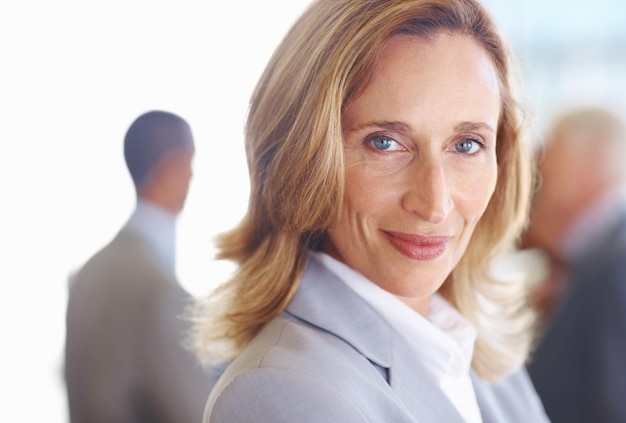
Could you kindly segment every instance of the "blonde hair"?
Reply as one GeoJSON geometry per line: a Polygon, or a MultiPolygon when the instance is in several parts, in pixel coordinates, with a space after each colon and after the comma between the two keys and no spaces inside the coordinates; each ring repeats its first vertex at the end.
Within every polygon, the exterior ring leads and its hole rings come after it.
{"type": "Polygon", "coordinates": [[[388,0],[352,1],[318,0],[310,6],[293,26],[272,56],[252,96],[246,128],[245,142],[251,183],[248,211],[238,227],[218,237],[218,258],[236,261],[238,268],[231,278],[200,303],[194,314],[194,349],[207,362],[232,359],[248,344],[264,324],[282,312],[296,291],[306,260],[306,251],[317,247],[326,230],[336,223],[343,203],[344,177],[342,134],[342,113],[349,99],[367,83],[380,52],[389,38],[397,34],[408,34],[429,39],[443,31],[468,35],[476,39],[489,54],[500,77],[502,105],[497,142],[499,171],[496,189],[463,258],[445,285],[448,298],[479,329],[473,367],[482,377],[493,380],[522,364],[528,350],[530,321],[521,284],[495,280],[489,272],[490,259],[510,249],[526,223],[531,182],[531,168],[520,134],[519,110],[513,97],[507,50],[486,10],[476,0],[388,0]]]}

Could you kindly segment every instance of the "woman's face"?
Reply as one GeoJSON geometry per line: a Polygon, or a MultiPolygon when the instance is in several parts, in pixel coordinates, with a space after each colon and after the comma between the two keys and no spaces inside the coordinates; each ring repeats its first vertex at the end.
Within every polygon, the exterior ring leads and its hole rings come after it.
{"type": "Polygon", "coordinates": [[[344,149],[346,172],[345,203],[338,225],[329,231],[323,245],[326,252],[353,268],[384,289],[398,296],[422,313],[426,313],[430,296],[437,291],[463,255],[475,227],[486,207],[495,187],[497,177],[496,132],[501,106],[498,77],[490,58],[481,46],[470,37],[442,33],[429,41],[412,36],[393,36],[381,54],[369,83],[346,107],[344,119],[344,149]]]}

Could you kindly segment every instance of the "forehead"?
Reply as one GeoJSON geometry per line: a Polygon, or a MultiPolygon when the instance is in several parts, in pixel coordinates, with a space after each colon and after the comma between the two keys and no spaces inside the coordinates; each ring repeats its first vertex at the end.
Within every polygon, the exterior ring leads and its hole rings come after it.
{"type": "Polygon", "coordinates": [[[377,118],[398,120],[398,118],[412,120],[454,113],[463,115],[458,117],[463,120],[474,121],[490,120],[495,129],[501,105],[500,94],[500,85],[498,75],[489,55],[482,45],[471,37],[459,34],[441,33],[429,39],[406,35],[397,35],[390,38],[381,52],[368,81],[346,107],[346,124],[350,124],[349,119],[354,117],[355,111],[360,115],[371,113],[383,114],[377,118]]]}
{"type": "Polygon", "coordinates": [[[383,49],[374,68],[373,74],[382,74],[394,72],[396,77],[400,74],[414,76],[417,72],[425,79],[442,74],[459,78],[459,82],[475,82],[472,78],[478,77],[493,90],[499,90],[499,81],[497,73],[492,61],[484,47],[472,37],[456,33],[441,32],[429,38],[406,35],[397,35],[390,38],[383,49]],[[462,78],[465,74],[466,78],[462,78]]]}

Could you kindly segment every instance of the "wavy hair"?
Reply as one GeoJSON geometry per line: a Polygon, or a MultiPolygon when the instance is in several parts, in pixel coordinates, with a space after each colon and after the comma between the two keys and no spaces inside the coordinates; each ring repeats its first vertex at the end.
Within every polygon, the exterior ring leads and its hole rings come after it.
{"type": "Polygon", "coordinates": [[[193,313],[193,348],[205,363],[232,359],[242,350],[267,322],[282,312],[296,291],[304,266],[308,249],[316,249],[328,228],[336,224],[343,203],[344,175],[342,128],[343,111],[351,97],[367,84],[380,53],[389,38],[400,33],[429,39],[441,32],[466,35],[474,38],[488,53],[499,76],[502,106],[497,135],[498,176],[496,189],[463,257],[444,285],[442,292],[479,331],[472,367],[483,378],[494,380],[518,367],[524,360],[529,349],[532,320],[521,281],[500,280],[490,269],[491,260],[512,248],[527,222],[532,175],[530,157],[522,139],[520,111],[513,90],[510,55],[490,15],[477,0],[316,0],[297,20],[273,54],[252,95],[245,131],[245,144],[250,176],[250,195],[247,213],[236,228],[217,237],[218,258],[234,261],[238,266],[231,278],[198,304],[193,313]]]}

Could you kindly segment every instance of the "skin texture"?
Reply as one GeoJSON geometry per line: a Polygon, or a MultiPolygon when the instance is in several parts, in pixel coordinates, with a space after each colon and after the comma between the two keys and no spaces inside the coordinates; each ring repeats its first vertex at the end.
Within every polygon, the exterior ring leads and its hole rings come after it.
{"type": "Polygon", "coordinates": [[[346,174],[345,204],[338,225],[329,231],[323,245],[324,251],[353,268],[384,289],[399,297],[417,311],[427,316],[430,296],[438,290],[463,255],[475,226],[482,215],[494,190],[497,178],[496,133],[501,104],[497,74],[486,52],[471,38],[463,35],[442,33],[430,40],[400,35],[391,38],[383,51],[370,81],[348,105],[345,110],[344,147],[346,174]]]}

